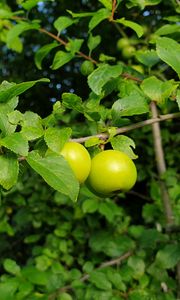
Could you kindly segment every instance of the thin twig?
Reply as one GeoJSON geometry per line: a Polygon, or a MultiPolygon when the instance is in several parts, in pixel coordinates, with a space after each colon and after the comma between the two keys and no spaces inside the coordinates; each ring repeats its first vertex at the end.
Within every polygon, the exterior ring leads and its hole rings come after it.
{"type": "MultiPolygon", "coordinates": [[[[40,28],[39,31],[46,34],[47,35],[51,37],[55,40],[59,42],[61,44],[65,46],[67,46],[68,42],[64,41],[63,39],[56,35],[43,28],[40,28]]],[[[91,57],[85,54],[80,51],[78,51],[77,54],[82,57],[94,63],[95,64],[99,63],[91,57]]]]}
{"type": "MultiPolygon", "coordinates": [[[[120,265],[122,261],[126,260],[128,257],[132,255],[132,251],[129,251],[127,252],[119,257],[118,257],[115,259],[109,261],[103,262],[105,263],[99,264],[101,265],[94,270],[96,270],[103,269],[112,266],[116,265],[120,265]]],[[[58,295],[62,293],[67,291],[68,290],[73,290],[73,287],[71,285],[67,285],[59,289],[54,293],[49,296],[48,300],[52,300],[56,299],[57,295],[58,295]]],[[[84,274],[80,279],[81,282],[84,282],[90,278],[90,274],[84,274]]]]}
{"type": "MultiPolygon", "coordinates": [[[[180,112],[176,113],[169,114],[163,115],[161,115],[158,117],[150,119],[143,121],[119,128],[116,129],[116,135],[120,134],[136,129],[149,125],[170,119],[177,118],[179,118],[180,116],[180,112]]],[[[97,137],[98,138],[104,140],[105,140],[110,136],[106,133],[101,133],[96,135],[95,135],[72,139],[72,141],[80,143],[83,143],[91,138],[97,137]]]]}
{"type": "Polygon", "coordinates": [[[113,21],[114,20],[114,16],[116,7],[116,0],[112,0],[112,10],[111,17],[110,15],[109,21],[113,21]]]}

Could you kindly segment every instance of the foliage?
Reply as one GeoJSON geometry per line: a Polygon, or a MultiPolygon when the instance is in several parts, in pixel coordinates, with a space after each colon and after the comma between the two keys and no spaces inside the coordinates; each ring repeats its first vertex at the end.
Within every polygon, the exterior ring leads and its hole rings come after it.
{"type": "MultiPolygon", "coordinates": [[[[146,126],[129,134],[118,134],[118,129],[130,126],[135,128],[136,123],[151,118],[150,102],[155,101],[160,114],[175,113],[178,109],[179,101],[179,59],[180,55],[179,40],[179,8],[178,1],[139,1],[135,0],[121,1],[100,0],[78,4],[62,1],[63,13],[56,16],[60,4],[56,1],[19,0],[13,5],[5,1],[0,4],[0,39],[3,53],[13,59],[20,56],[22,70],[26,64],[23,56],[30,44],[34,57],[34,65],[30,65],[37,76],[34,81],[34,76],[20,78],[17,71],[14,77],[4,78],[0,87],[0,181],[1,189],[0,232],[0,264],[1,268],[0,285],[1,300],[30,300],[43,299],[54,300],[89,299],[172,300],[177,298],[178,292],[176,273],[176,266],[180,259],[180,251],[177,232],[168,232],[154,158],[153,140],[150,127],[146,126]],[[85,184],[80,186],[70,167],[60,152],[66,142],[71,138],[80,140],[84,136],[88,136],[84,141],[92,157],[104,147],[123,151],[133,159],[137,159],[138,181],[135,189],[126,194],[118,193],[110,198],[102,198],[92,193],[85,184]],[[33,101],[31,100],[28,109],[20,103],[28,92],[32,95],[37,83],[38,90],[44,98],[51,84],[46,77],[55,77],[66,73],[72,69],[74,78],[78,73],[79,94],[71,80],[66,79],[71,88],[63,90],[53,101],[51,112],[32,111],[33,101]],[[129,44],[118,48],[118,41],[122,37],[128,39],[129,44]],[[133,65],[139,65],[144,73],[137,71],[133,65]],[[127,55],[129,46],[134,48],[133,53],[127,55]],[[55,6],[53,19],[44,16],[52,13],[55,6]],[[105,134],[107,139],[101,139],[101,134],[105,134]],[[81,65],[86,63],[83,72],[81,65]]],[[[179,159],[177,145],[179,138],[176,121],[168,120],[161,131],[168,168],[161,179],[166,183],[171,198],[174,216],[174,226],[178,228],[180,216],[179,204],[180,190],[178,183],[179,159]]],[[[36,107],[40,101],[36,100],[36,107]]]]}

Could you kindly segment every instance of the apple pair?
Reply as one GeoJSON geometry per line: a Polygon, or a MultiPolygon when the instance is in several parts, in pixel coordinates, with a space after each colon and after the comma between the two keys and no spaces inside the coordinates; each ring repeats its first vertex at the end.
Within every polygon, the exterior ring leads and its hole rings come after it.
{"type": "Polygon", "coordinates": [[[137,177],[137,173],[136,168],[132,160],[125,153],[115,150],[105,150],[101,152],[96,155],[91,159],[89,153],[84,146],[79,143],[73,142],[67,142],[63,148],[61,153],[68,162],[80,184],[87,180],[87,185],[96,193],[102,195],[107,195],[117,191],[127,191],[131,189],[134,185],[136,181],[137,177]]]}

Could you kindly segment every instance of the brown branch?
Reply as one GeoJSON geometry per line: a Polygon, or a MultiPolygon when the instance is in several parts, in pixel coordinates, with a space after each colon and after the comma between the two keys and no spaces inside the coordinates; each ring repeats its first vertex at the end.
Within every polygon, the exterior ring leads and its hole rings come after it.
{"type": "MultiPolygon", "coordinates": [[[[136,129],[149,125],[170,119],[177,118],[179,118],[180,116],[180,112],[176,113],[169,114],[163,115],[161,115],[158,117],[150,119],[143,121],[119,128],[117,128],[116,133],[116,135],[120,134],[136,129]]],[[[103,140],[105,140],[110,136],[106,133],[101,133],[96,135],[95,135],[72,139],[72,141],[76,142],[83,143],[89,139],[92,138],[96,137],[103,140]]]]}
{"type": "Polygon", "coordinates": [[[116,0],[112,0],[112,12],[110,18],[109,16],[109,21],[113,21],[114,20],[114,16],[116,7],[116,0]]]}
{"type": "MultiPolygon", "coordinates": [[[[104,268],[116,265],[120,265],[122,261],[126,260],[128,257],[132,255],[132,251],[129,251],[127,252],[119,257],[118,257],[115,259],[109,261],[103,262],[105,263],[99,264],[101,265],[94,270],[104,269],[104,268]]],[[[52,300],[56,299],[57,296],[62,293],[67,291],[68,290],[73,290],[73,287],[70,285],[68,285],[61,288],[60,288],[54,293],[49,296],[48,300],[52,300]]],[[[84,274],[80,279],[81,282],[84,282],[89,279],[90,275],[91,274],[84,274]]]]}
{"type": "Polygon", "coordinates": [[[127,73],[123,73],[122,76],[123,77],[127,79],[130,79],[137,82],[141,83],[142,81],[140,78],[132,76],[132,75],[127,73]]]}
{"type": "MultiPolygon", "coordinates": [[[[40,28],[39,31],[43,33],[44,33],[60,43],[61,44],[65,46],[67,46],[68,42],[64,41],[63,39],[56,35],[50,32],[43,28],[40,28]]],[[[98,62],[89,56],[85,54],[80,51],[78,51],[77,54],[82,57],[86,59],[87,60],[91,61],[92,63],[97,64],[98,62]]]]}

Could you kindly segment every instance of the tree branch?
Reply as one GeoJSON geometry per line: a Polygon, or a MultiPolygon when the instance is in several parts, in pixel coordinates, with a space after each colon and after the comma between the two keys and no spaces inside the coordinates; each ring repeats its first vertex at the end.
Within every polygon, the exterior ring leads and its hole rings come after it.
{"type": "MultiPolygon", "coordinates": [[[[116,265],[120,265],[122,261],[126,260],[126,259],[133,254],[131,253],[133,252],[129,251],[127,252],[121,256],[115,259],[108,261],[107,261],[103,263],[98,267],[95,270],[103,269],[107,267],[116,265]]],[[[67,291],[68,290],[72,290],[73,288],[70,284],[59,289],[54,293],[49,296],[48,300],[52,300],[56,299],[57,295],[61,294],[62,293],[67,291]]],[[[84,282],[89,279],[90,275],[88,274],[84,274],[80,279],[81,282],[84,282]]]]}
{"type": "MultiPolygon", "coordinates": [[[[159,123],[156,123],[152,124],[153,137],[154,141],[154,147],[158,172],[160,182],[160,186],[162,195],[162,200],[164,207],[164,211],[166,219],[167,226],[171,226],[175,225],[174,222],[173,209],[172,211],[171,200],[165,183],[162,179],[162,175],[165,173],[166,169],[166,165],[165,161],[163,148],[161,134],[160,128],[160,124],[159,123]]],[[[180,262],[179,262],[176,267],[177,271],[176,273],[177,279],[177,287],[178,285],[177,292],[177,296],[179,299],[180,295],[180,262]]],[[[152,117],[155,118],[158,116],[158,112],[157,108],[156,103],[152,101],[151,104],[152,117]]]]}
{"type": "Polygon", "coordinates": [[[112,0],[112,11],[111,15],[109,19],[109,21],[113,21],[114,19],[114,15],[116,7],[116,0],[112,0]]]}
{"type": "MultiPolygon", "coordinates": [[[[162,176],[166,171],[166,166],[165,161],[161,135],[160,126],[158,122],[152,124],[153,137],[154,141],[154,147],[158,172],[159,177],[160,181],[160,186],[162,194],[162,199],[164,207],[164,210],[166,218],[167,224],[172,224],[174,223],[174,219],[171,204],[170,198],[168,192],[168,191],[164,182],[161,178],[162,176]]],[[[157,118],[158,114],[157,106],[156,105],[152,100],[151,104],[152,118],[157,118]]]]}
{"type": "MultiPolygon", "coordinates": [[[[117,128],[116,133],[116,135],[120,134],[136,129],[149,125],[170,119],[177,118],[179,118],[180,116],[180,112],[176,112],[178,113],[175,113],[163,115],[158,116],[154,118],[143,121],[119,128],[117,128]]],[[[105,140],[110,136],[106,133],[101,133],[96,135],[95,135],[72,139],[72,141],[76,142],[83,143],[89,139],[95,137],[99,138],[100,139],[105,140]]]]}

